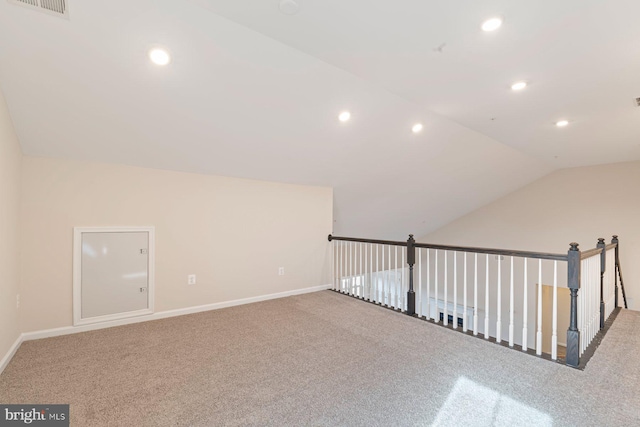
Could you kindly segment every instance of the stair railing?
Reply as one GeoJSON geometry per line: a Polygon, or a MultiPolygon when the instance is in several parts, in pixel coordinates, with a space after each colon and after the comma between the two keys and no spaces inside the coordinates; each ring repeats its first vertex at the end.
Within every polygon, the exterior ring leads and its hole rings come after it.
{"type": "Polygon", "coordinates": [[[574,367],[583,367],[593,351],[594,340],[602,335],[607,319],[616,317],[618,304],[618,289],[622,290],[626,308],[626,300],[619,260],[619,243],[616,235],[608,246],[599,238],[597,247],[581,253],[577,243],[572,243],[567,254],[563,254],[416,243],[412,234],[406,242],[329,236],[332,246],[333,290],[439,324],[477,336],[481,334],[485,339],[553,360],[564,359],[558,356],[558,287],[568,287],[570,292],[569,323],[567,334],[565,364],[574,367]],[[550,314],[547,306],[543,316],[543,289],[546,285],[552,294],[550,314]],[[543,342],[543,322],[551,322],[551,335],[549,342],[543,342]],[[559,278],[559,266],[567,269],[567,282],[559,278]],[[521,310],[522,316],[516,316],[516,310],[521,310]],[[413,276],[417,267],[417,279],[413,276]]]}

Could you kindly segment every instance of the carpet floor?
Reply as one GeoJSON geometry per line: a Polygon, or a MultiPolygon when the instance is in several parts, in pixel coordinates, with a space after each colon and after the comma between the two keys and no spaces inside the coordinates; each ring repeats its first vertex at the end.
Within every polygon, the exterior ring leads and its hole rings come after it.
{"type": "Polygon", "coordinates": [[[584,371],[575,370],[329,291],[325,291],[214,311],[23,343],[0,378],[0,403],[70,403],[72,426],[519,426],[640,426],[640,312],[622,310],[584,371]]]}

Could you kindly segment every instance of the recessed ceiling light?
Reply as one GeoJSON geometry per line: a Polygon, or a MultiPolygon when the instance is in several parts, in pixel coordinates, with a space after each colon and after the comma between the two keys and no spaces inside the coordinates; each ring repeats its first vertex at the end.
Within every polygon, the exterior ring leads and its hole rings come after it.
{"type": "Polygon", "coordinates": [[[560,120],[556,122],[556,126],[559,127],[566,127],[569,123],[569,121],[565,120],[560,120]]]}
{"type": "Polygon", "coordinates": [[[525,81],[520,81],[512,84],[511,89],[515,91],[519,91],[525,88],[526,88],[527,84],[525,81]]]}
{"type": "Polygon", "coordinates": [[[341,122],[345,122],[351,119],[351,113],[348,111],[344,111],[340,113],[338,117],[341,122]]]}
{"type": "Polygon", "coordinates": [[[423,125],[420,123],[418,123],[413,125],[412,130],[413,133],[420,133],[423,129],[423,125]]]}
{"type": "Polygon", "coordinates": [[[152,62],[157,65],[163,66],[168,64],[171,59],[169,54],[166,50],[159,48],[153,48],[149,53],[149,57],[152,62]]]}
{"type": "Polygon", "coordinates": [[[483,31],[489,32],[497,30],[501,26],[503,22],[502,18],[496,17],[487,20],[483,22],[482,27],[481,27],[483,31]]]}
{"type": "Polygon", "coordinates": [[[294,0],[281,0],[279,4],[279,8],[282,13],[288,15],[294,15],[299,11],[299,7],[298,3],[294,0]]]}

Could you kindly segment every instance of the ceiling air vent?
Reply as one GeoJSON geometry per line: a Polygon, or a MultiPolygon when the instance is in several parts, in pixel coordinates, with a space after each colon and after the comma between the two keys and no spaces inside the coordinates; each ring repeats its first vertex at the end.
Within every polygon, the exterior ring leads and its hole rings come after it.
{"type": "Polygon", "coordinates": [[[36,10],[56,16],[68,18],[68,13],[67,0],[7,0],[11,3],[24,6],[34,10],[36,10]]]}

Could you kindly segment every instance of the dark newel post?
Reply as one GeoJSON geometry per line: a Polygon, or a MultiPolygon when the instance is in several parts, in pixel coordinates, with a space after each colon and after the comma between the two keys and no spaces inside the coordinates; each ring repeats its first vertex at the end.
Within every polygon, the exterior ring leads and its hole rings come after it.
{"type": "Polygon", "coordinates": [[[596,247],[602,249],[600,260],[601,264],[600,281],[600,329],[604,328],[605,322],[605,315],[604,290],[604,274],[607,268],[606,263],[606,246],[604,238],[599,238],[596,247]]]}
{"type": "Polygon", "coordinates": [[[570,249],[568,252],[568,285],[571,295],[570,320],[570,325],[567,334],[567,345],[566,364],[573,367],[579,367],[579,352],[580,332],[577,326],[577,297],[580,286],[580,281],[581,253],[578,248],[578,243],[570,243],[570,249]]]}
{"type": "Polygon", "coordinates": [[[407,294],[407,315],[415,315],[415,295],[413,283],[413,267],[415,263],[415,248],[414,246],[415,242],[412,233],[407,241],[407,262],[409,265],[409,290],[407,294]]]}
{"type": "Polygon", "coordinates": [[[614,268],[615,284],[615,301],[614,305],[617,309],[619,303],[618,300],[618,275],[617,271],[619,259],[618,257],[619,255],[619,243],[618,236],[614,235],[612,239],[611,243],[616,245],[615,250],[615,264],[614,268]]]}

